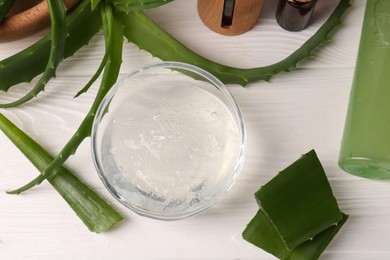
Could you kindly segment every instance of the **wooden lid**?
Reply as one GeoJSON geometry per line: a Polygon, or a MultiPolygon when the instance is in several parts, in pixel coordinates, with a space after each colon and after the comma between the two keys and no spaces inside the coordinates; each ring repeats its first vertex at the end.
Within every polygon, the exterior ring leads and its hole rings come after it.
{"type": "Polygon", "coordinates": [[[258,21],[263,3],[263,0],[198,0],[198,12],[202,20],[211,30],[224,35],[238,35],[246,32],[253,28],[253,27],[258,21]],[[226,12],[224,16],[224,11],[229,11],[231,17],[226,17],[226,12]],[[232,10],[226,10],[232,8],[232,10]]]}

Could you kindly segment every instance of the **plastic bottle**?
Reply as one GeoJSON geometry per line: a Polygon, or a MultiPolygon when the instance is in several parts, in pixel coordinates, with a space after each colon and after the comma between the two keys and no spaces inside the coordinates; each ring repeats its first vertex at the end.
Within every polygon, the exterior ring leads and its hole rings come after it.
{"type": "Polygon", "coordinates": [[[390,178],[390,0],[368,0],[366,4],[366,8],[357,60],[344,131],[339,159],[339,166],[346,171],[355,175],[370,178],[381,179],[390,178]]]}

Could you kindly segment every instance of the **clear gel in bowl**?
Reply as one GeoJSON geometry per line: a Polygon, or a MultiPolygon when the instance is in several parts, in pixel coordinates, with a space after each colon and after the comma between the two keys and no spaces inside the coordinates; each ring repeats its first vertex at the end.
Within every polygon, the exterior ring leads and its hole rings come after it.
{"type": "Polygon", "coordinates": [[[101,179],[112,195],[124,205],[141,215],[157,219],[168,220],[181,219],[203,211],[222,199],[237,177],[243,163],[246,134],[243,119],[238,106],[224,85],[216,78],[204,70],[188,64],[173,62],[163,62],[143,67],[128,74],[113,87],[102,102],[95,117],[92,134],[92,152],[95,165],[101,179]]]}

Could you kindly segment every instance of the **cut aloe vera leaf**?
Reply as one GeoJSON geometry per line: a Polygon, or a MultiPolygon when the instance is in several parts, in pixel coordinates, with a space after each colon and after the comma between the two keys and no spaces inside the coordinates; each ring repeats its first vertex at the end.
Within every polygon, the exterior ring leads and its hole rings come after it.
{"type": "Polygon", "coordinates": [[[335,236],[344,224],[348,218],[348,215],[342,214],[343,218],[335,225],[333,225],[321,232],[312,239],[301,244],[291,250],[287,248],[279,234],[270,220],[260,209],[247,226],[242,235],[244,239],[250,243],[279,258],[279,259],[292,260],[300,260],[309,259],[311,260],[318,259],[335,236]]]}
{"type": "Polygon", "coordinates": [[[343,213],[342,214],[342,218],[337,224],[330,227],[323,231],[319,234],[312,239],[314,240],[309,240],[300,245],[292,250],[291,255],[285,259],[288,260],[293,260],[312,259],[310,260],[318,259],[332,240],[347,220],[349,216],[343,213]]]}
{"type": "Polygon", "coordinates": [[[331,226],[336,224],[342,219],[342,215],[332,191],[322,166],[314,150],[313,150],[303,156],[276,176],[270,181],[259,189],[255,194],[256,199],[263,211],[272,222],[288,248],[292,249],[306,241],[313,238],[317,234],[331,226]]]}
{"type": "MultiPolygon", "coordinates": [[[[88,228],[92,232],[100,233],[110,229],[124,218],[112,206],[74,175],[67,168],[63,167],[58,168],[55,175],[47,180],[64,199],[88,228]]],[[[20,150],[40,172],[44,172],[54,159],[48,152],[25,133],[0,113],[0,129],[20,150]]]]}
{"type": "Polygon", "coordinates": [[[250,243],[279,258],[283,259],[287,257],[291,254],[291,250],[285,245],[284,241],[280,235],[277,231],[275,227],[269,219],[260,208],[255,216],[250,222],[245,229],[242,234],[243,238],[250,243]]]}

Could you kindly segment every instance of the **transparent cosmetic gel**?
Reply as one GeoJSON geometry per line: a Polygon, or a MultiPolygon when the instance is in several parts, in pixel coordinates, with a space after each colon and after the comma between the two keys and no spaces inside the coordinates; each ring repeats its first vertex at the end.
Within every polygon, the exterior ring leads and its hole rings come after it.
{"type": "Polygon", "coordinates": [[[177,63],[161,63],[148,66],[129,74],[108,94],[95,120],[93,138],[93,150],[95,162],[101,178],[110,191],[119,201],[139,214],[158,219],[171,220],[184,218],[201,212],[222,198],[237,177],[244,157],[245,129],[240,111],[236,103],[224,86],[209,73],[187,64],[177,63]],[[196,76],[199,80],[186,75],[196,76]]]}

